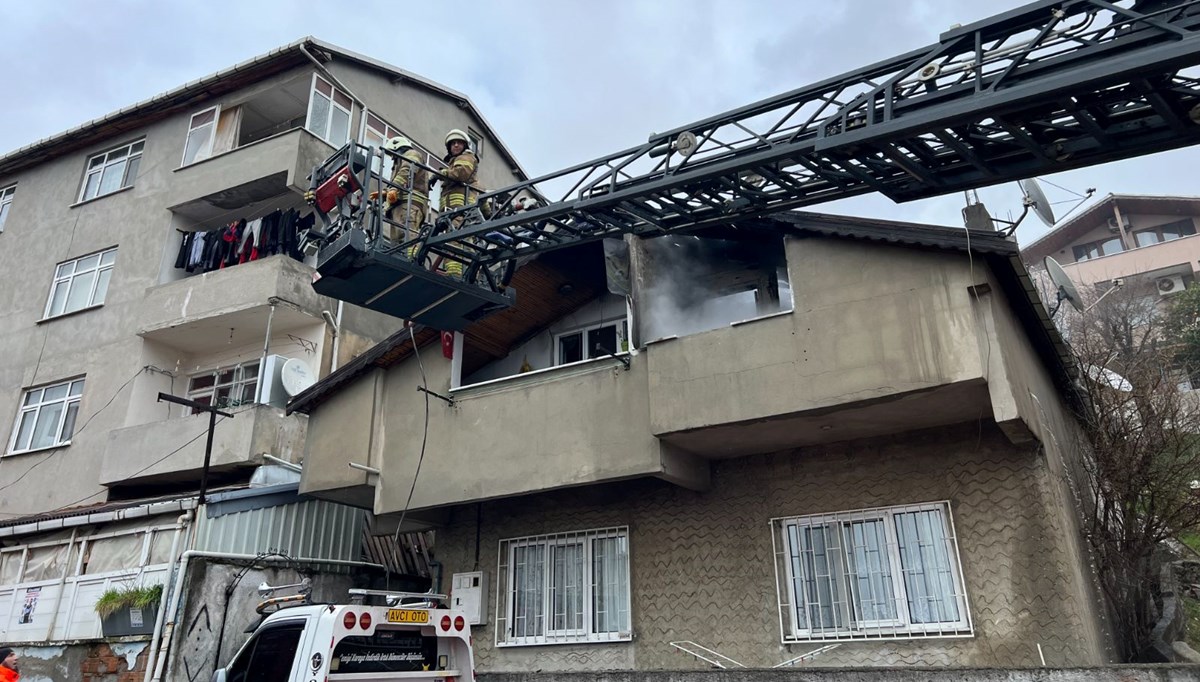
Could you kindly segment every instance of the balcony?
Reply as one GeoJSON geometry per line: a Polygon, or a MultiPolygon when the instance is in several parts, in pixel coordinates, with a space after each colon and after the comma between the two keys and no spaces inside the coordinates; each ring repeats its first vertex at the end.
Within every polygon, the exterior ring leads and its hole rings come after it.
{"type": "MultiPolygon", "coordinates": [[[[204,462],[205,436],[209,421],[207,413],[139,425],[110,431],[101,466],[99,482],[107,486],[131,483],[167,483],[198,480],[204,462]]],[[[283,410],[258,404],[233,417],[219,420],[215,426],[211,463],[212,473],[226,472],[237,468],[262,464],[262,453],[271,453],[282,458],[299,451],[305,438],[307,419],[301,415],[284,416],[283,410]]]]}
{"type": "Polygon", "coordinates": [[[177,215],[197,225],[212,227],[231,213],[290,192],[301,193],[308,189],[308,176],[314,167],[327,158],[334,150],[329,144],[302,128],[295,128],[211,157],[176,170],[177,201],[169,208],[177,215]]]}
{"type": "Polygon", "coordinates": [[[1116,277],[1128,277],[1142,273],[1169,274],[1190,274],[1195,271],[1200,260],[1200,235],[1194,235],[1133,249],[1111,255],[1064,265],[1064,269],[1079,284],[1093,284],[1110,280],[1116,277]]]}
{"type": "Polygon", "coordinates": [[[315,293],[310,285],[313,269],[282,254],[267,258],[152,287],[147,290],[137,315],[144,322],[138,334],[143,337],[189,353],[198,353],[233,342],[240,343],[252,338],[263,339],[269,319],[273,335],[320,323],[320,311],[331,304],[315,293]],[[269,314],[271,301],[285,302],[276,306],[273,316],[269,314]]]}
{"type": "MultiPolygon", "coordinates": [[[[457,391],[453,409],[434,400],[420,476],[410,508],[417,510],[563,487],[654,475],[690,488],[707,485],[707,468],[698,471],[688,456],[664,448],[649,432],[645,364],[634,359],[628,372],[616,359],[607,358],[530,373],[457,391]]],[[[364,376],[358,384],[334,397],[311,417],[313,437],[308,440],[302,492],[363,504],[374,477],[348,466],[351,462],[381,468],[380,480],[411,482],[424,428],[425,396],[412,389],[422,383],[415,362],[387,371],[364,376]]],[[[394,483],[377,487],[373,506],[380,512],[404,509],[409,486],[394,483]]],[[[448,379],[449,363],[426,363],[430,386],[448,379]]]]}

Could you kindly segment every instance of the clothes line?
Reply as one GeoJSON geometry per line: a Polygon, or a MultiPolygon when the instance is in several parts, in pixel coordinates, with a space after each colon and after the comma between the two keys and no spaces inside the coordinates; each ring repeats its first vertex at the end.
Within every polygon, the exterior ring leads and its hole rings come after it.
{"type": "Polygon", "coordinates": [[[282,253],[300,261],[305,259],[299,247],[300,235],[315,224],[315,215],[311,212],[303,216],[295,208],[285,210],[276,209],[259,218],[249,220],[242,218],[221,227],[205,231],[185,232],[175,262],[175,268],[193,272],[209,272],[282,253]]]}

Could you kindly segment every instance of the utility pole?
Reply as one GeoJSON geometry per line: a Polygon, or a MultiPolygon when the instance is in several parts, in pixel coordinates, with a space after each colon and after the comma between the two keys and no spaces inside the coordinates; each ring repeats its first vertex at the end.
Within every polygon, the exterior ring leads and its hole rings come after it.
{"type": "Polygon", "coordinates": [[[209,412],[209,421],[198,501],[198,505],[204,505],[206,501],[207,486],[216,416],[221,415],[233,419],[234,414],[222,411],[211,405],[160,392],[157,401],[165,401],[191,407],[197,410],[209,412]]]}

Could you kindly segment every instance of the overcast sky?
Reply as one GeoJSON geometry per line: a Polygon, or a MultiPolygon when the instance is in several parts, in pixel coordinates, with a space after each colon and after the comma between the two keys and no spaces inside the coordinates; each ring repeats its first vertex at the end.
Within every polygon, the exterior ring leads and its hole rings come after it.
{"type": "MultiPolygon", "coordinates": [[[[109,0],[100,12],[94,2],[4,2],[5,19],[0,24],[0,63],[6,64],[0,150],[11,150],[309,35],[424,75],[471,96],[530,174],[538,175],[644,142],[652,131],[665,130],[929,44],[954,23],[965,24],[1022,4],[1013,0],[839,0],[834,2],[727,0],[636,1],[528,0],[327,3],[275,1],[174,3],[109,0]]],[[[1094,186],[1098,193],[1199,194],[1194,187],[1199,149],[1187,149],[1048,177],[1050,181],[1077,193],[1094,186]]],[[[863,197],[809,208],[813,210],[960,226],[961,194],[899,205],[881,197],[863,197]]],[[[995,216],[1020,211],[1020,193],[1014,185],[984,190],[980,195],[995,216]]],[[[1071,193],[1049,186],[1047,192],[1061,215],[1074,204],[1071,193]]],[[[1042,224],[1030,219],[1017,235],[1026,244],[1046,231],[1042,224]]]]}

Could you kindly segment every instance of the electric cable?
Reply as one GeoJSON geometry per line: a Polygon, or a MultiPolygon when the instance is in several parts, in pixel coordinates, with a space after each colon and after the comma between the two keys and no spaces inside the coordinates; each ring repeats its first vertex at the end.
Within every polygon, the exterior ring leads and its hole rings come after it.
{"type": "Polygon", "coordinates": [[[415,337],[414,327],[410,324],[409,329],[414,355],[417,361],[422,380],[422,385],[425,403],[423,432],[419,456],[410,489],[398,523],[394,539],[398,546],[402,526],[413,496],[426,450],[429,426],[430,408],[430,397],[426,374],[415,337]]]}
{"type": "MultiPolygon", "coordinates": [[[[207,428],[175,449],[128,476],[125,478],[133,478],[152,468],[207,434],[207,428]]],[[[57,509],[64,509],[81,503],[98,495],[103,495],[107,491],[100,491],[60,506],[57,509]]],[[[37,466],[49,459],[48,457],[32,467],[16,480],[0,488],[0,492],[16,484],[37,466]]],[[[19,516],[32,514],[40,512],[0,512],[0,514],[8,516],[19,516]]],[[[252,404],[232,414],[239,414],[256,407],[252,404]]],[[[221,416],[214,423],[214,428],[228,418],[221,416]]]]}

